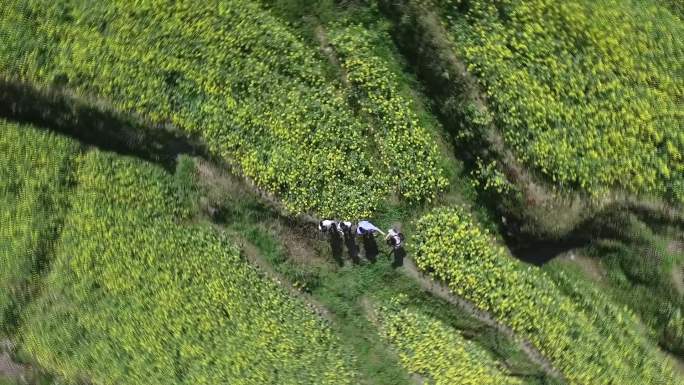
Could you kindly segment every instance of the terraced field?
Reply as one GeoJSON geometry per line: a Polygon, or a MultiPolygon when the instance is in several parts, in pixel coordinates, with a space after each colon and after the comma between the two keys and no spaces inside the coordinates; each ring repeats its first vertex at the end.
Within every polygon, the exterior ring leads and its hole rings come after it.
{"type": "Polygon", "coordinates": [[[681,75],[684,71],[684,27],[679,19],[661,7],[642,1],[573,1],[560,4],[550,1],[469,2],[465,13],[459,1],[442,1],[435,7],[443,12],[444,22],[470,72],[477,76],[506,142],[521,162],[532,166],[561,188],[577,188],[599,195],[614,187],[636,192],[649,192],[681,200],[683,132],[684,117],[681,106],[684,89],[681,75]],[[613,26],[608,32],[605,25],[613,26]]]}
{"type": "Polygon", "coordinates": [[[28,300],[33,292],[39,289],[34,277],[43,270],[51,257],[53,243],[58,236],[67,202],[72,165],[78,146],[74,143],[56,135],[44,134],[35,130],[24,130],[16,125],[0,120],[0,177],[3,182],[0,189],[0,220],[4,224],[0,229],[0,318],[3,326],[10,328],[15,325],[20,314],[20,309],[28,300]]]}
{"type": "MultiPolygon", "coordinates": [[[[493,313],[499,320],[530,340],[560,369],[571,384],[598,384],[616,382],[627,384],[638,384],[659,381],[665,383],[682,383],[676,373],[648,340],[648,334],[641,330],[638,319],[630,312],[610,302],[594,288],[575,288],[572,296],[565,295],[548,276],[534,268],[525,266],[509,257],[503,249],[495,245],[495,240],[475,223],[468,213],[459,208],[434,209],[416,223],[421,230],[416,236],[415,258],[418,266],[438,280],[446,282],[454,293],[474,303],[480,308],[493,313]]],[[[565,281],[566,286],[574,287],[571,282],[565,281]]]]}
{"type": "MultiPolygon", "coordinates": [[[[274,282],[262,276],[241,257],[238,249],[210,225],[181,223],[188,219],[189,209],[171,177],[162,170],[143,162],[94,151],[73,158],[75,188],[68,194],[52,190],[51,197],[67,199],[70,207],[57,213],[63,215],[59,240],[53,242],[49,273],[45,274],[40,293],[21,315],[19,330],[26,350],[42,366],[68,379],[88,378],[95,383],[209,383],[224,382],[263,383],[274,377],[283,383],[354,383],[350,357],[339,348],[329,328],[300,301],[289,296],[274,282]],[[117,357],[115,362],[102,357],[117,357]]],[[[37,171],[36,165],[59,167],[60,155],[75,154],[73,142],[37,131],[33,128],[3,123],[3,138],[11,138],[16,153],[36,149],[35,143],[56,144],[54,160],[46,153],[27,166],[37,171]]],[[[18,262],[32,262],[18,247],[3,254],[18,262]]],[[[42,211],[32,211],[19,218],[41,224],[42,211]]],[[[28,183],[45,181],[41,174],[25,173],[22,179],[28,183]]],[[[42,225],[27,234],[40,240],[42,225]]],[[[22,277],[20,269],[5,273],[5,277],[22,277]]]]}
{"type": "Polygon", "coordinates": [[[288,27],[252,1],[224,1],[219,7],[209,4],[177,4],[165,1],[145,1],[131,9],[126,1],[102,3],[95,6],[76,1],[52,2],[31,0],[14,2],[6,8],[0,27],[7,41],[0,53],[0,75],[36,84],[66,87],[86,97],[102,98],[123,111],[134,111],[156,122],[171,123],[204,139],[213,153],[229,161],[260,187],[279,196],[293,213],[315,211],[321,214],[360,217],[369,215],[383,199],[395,192],[411,203],[432,199],[446,183],[438,166],[440,154],[410,116],[399,113],[404,105],[394,99],[364,98],[365,109],[385,108],[391,120],[366,118],[356,112],[349,95],[335,80],[327,77],[321,60],[288,27]],[[398,177],[412,175],[412,183],[397,183],[398,177]],[[398,154],[404,154],[400,163],[395,159],[398,154]],[[367,195],[367,199],[357,200],[359,194],[367,195]]]}
{"type": "Polygon", "coordinates": [[[599,385],[684,384],[684,294],[680,271],[684,263],[684,189],[684,27],[679,2],[655,0],[549,1],[371,0],[367,1],[231,0],[204,3],[161,0],[86,2],[75,0],[0,0],[0,383],[13,385],[64,384],[336,384],[391,385],[428,384],[599,385]],[[387,249],[382,238],[320,234],[319,220],[372,220],[380,229],[399,228],[406,237],[400,250],[387,249]],[[527,259],[526,251],[544,254],[540,259],[527,259]]]}

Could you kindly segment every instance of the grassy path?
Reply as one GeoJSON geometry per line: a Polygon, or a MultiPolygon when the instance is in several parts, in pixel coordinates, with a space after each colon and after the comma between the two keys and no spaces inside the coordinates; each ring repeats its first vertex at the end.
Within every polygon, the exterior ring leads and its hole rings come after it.
{"type": "Polygon", "coordinates": [[[370,321],[364,304],[368,298],[383,302],[400,293],[407,296],[411,306],[451,326],[465,337],[483,346],[508,374],[520,377],[527,385],[558,384],[562,382],[547,374],[542,361],[535,362],[518,342],[490,324],[468,313],[468,311],[434,295],[403,267],[393,268],[382,244],[376,262],[372,263],[362,258],[360,264],[353,264],[347,260],[341,264],[333,258],[330,245],[317,234],[315,223],[293,220],[282,215],[271,205],[252,193],[239,179],[219,171],[204,169],[200,179],[204,204],[213,208],[215,223],[233,236],[238,244],[242,244],[246,254],[269,275],[279,280],[290,290],[295,289],[303,299],[321,310],[350,353],[356,356],[361,384],[396,385],[421,383],[420,377],[410,375],[401,365],[397,356],[379,335],[375,325],[370,321]]]}

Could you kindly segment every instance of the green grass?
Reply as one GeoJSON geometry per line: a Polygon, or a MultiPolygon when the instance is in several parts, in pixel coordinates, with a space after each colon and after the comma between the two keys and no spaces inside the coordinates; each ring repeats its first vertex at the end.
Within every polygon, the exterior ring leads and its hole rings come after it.
{"type": "Polygon", "coordinates": [[[678,0],[657,0],[657,2],[661,3],[670,8],[673,13],[681,18],[684,18],[684,3],[678,0]]]}
{"type": "Polygon", "coordinates": [[[34,85],[59,86],[82,98],[95,99],[121,112],[137,114],[157,124],[172,124],[187,133],[201,137],[212,155],[228,162],[262,189],[274,194],[294,213],[315,212],[324,215],[366,216],[373,212],[380,202],[396,193],[408,201],[430,200],[440,189],[439,169],[435,167],[433,145],[428,137],[416,141],[409,126],[371,120],[352,107],[353,94],[336,80],[328,77],[326,60],[298,34],[297,30],[254,1],[240,0],[213,4],[148,0],[131,5],[126,1],[99,3],[95,6],[72,0],[18,0],[9,2],[0,15],[0,33],[9,41],[0,48],[0,77],[19,79],[34,85]],[[394,154],[409,146],[408,155],[426,154],[397,168],[394,154]],[[394,176],[399,173],[416,177],[425,183],[396,184],[394,176]],[[390,150],[380,153],[373,150],[382,144],[390,150]],[[356,199],[364,193],[367,199],[356,199]]]}
{"type": "Polygon", "coordinates": [[[570,278],[559,274],[552,278],[537,268],[515,260],[472,220],[472,216],[460,208],[438,208],[419,220],[420,229],[414,240],[413,250],[417,265],[436,279],[445,281],[453,292],[472,302],[481,309],[489,312],[499,321],[509,326],[519,335],[527,339],[549,359],[571,384],[600,384],[614,382],[640,384],[653,379],[669,384],[681,383],[682,379],[670,364],[663,361],[656,346],[641,329],[634,313],[613,302],[610,296],[589,285],[581,285],[570,278]]]}
{"type": "Polygon", "coordinates": [[[457,383],[465,385],[501,385],[505,384],[516,385],[523,382],[518,378],[503,374],[499,363],[478,344],[468,340],[446,324],[428,315],[405,305],[405,296],[399,294],[391,301],[378,303],[374,301],[368,305],[374,321],[383,337],[399,352],[402,364],[409,370],[424,377],[429,381],[439,384],[448,384],[457,383]]]}
{"type": "MultiPolygon", "coordinates": [[[[428,133],[437,144],[442,155],[439,159],[439,168],[444,170],[448,186],[433,202],[414,205],[409,205],[401,201],[387,200],[381,201],[373,217],[373,222],[385,229],[396,223],[401,223],[407,234],[411,232],[411,219],[418,217],[424,212],[435,205],[464,204],[469,206],[472,211],[485,226],[493,232],[498,228],[492,212],[484,203],[483,198],[476,186],[476,182],[462,160],[457,157],[449,136],[434,113],[434,102],[425,93],[424,86],[418,79],[411,66],[394,43],[391,35],[393,23],[380,11],[375,0],[364,4],[350,1],[342,6],[326,0],[313,1],[306,7],[299,6],[299,0],[281,1],[261,1],[282,18],[293,25],[301,36],[313,35],[312,29],[316,26],[321,26],[329,35],[342,34],[348,29],[363,35],[368,49],[358,55],[370,55],[392,74],[395,86],[394,90],[398,97],[408,102],[419,123],[428,133]]],[[[318,50],[317,42],[312,38],[310,43],[312,50],[318,50]]],[[[333,51],[337,57],[342,56],[342,52],[333,51]]],[[[339,72],[339,69],[330,68],[330,72],[339,72]]]]}
{"type": "MultiPolygon", "coordinates": [[[[522,376],[529,385],[551,384],[514,344],[473,318],[423,292],[414,282],[389,266],[389,262],[381,256],[377,264],[337,267],[328,254],[328,247],[321,242],[306,242],[315,260],[304,262],[289,254],[283,245],[298,224],[285,220],[245,191],[235,192],[214,191],[213,202],[219,209],[217,219],[231,239],[224,246],[247,241],[282,275],[332,312],[334,319],[331,329],[345,351],[356,357],[353,365],[364,384],[409,384],[411,380],[367,316],[359,299],[372,297],[386,302],[399,293],[407,296],[409,306],[441,322],[476,342],[495,360],[506,363],[508,370],[522,376]]],[[[409,242],[416,229],[412,220],[422,215],[433,205],[466,204],[483,225],[495,233],[497,227],[492,212],[485,207],[462,162],[456,158],[441,126],[431,112],[431,102],[422,92],[421,87],[389,39],[390,26],[375,8],[353,2],[344,9],[329,0],[307,3],[300,0],[284,1],[263,1],[277,17],[289,22],[288,27],[320,63],[320,76],[333,84],[339,75],[317,51],[314,29],[320,25],[329,28],[351,22],[358,23],[377,37],[372,42],[372,53],[396,76],[398,95],[411,102],[419,121],[434,135],[444,156],[440,160],[440,167],[448,171],[449,189],[438,197],[434,204],[410,205],[402,201],[383,199],[377,203],[372,221],[384,229],[401,222],[409,242]]],[[[671,268],[682,261],[665,253],[665,263],[659,266],[649,265],[644,257],[653,251],[664,252],[665,239],[635,225],[638,241],[613,240],[597,243],[591,251],[602,258],[611,273],[612,294],[622,303],[629,305],[651,325],[661,329],[673,314],[667,306],[682,307],[681,300],[666,283],[671,268]]],[[[94,328],[82,340],[59,325],[65,319],[64,303],[51,303],[47,300],[35,305],[36,320],[31,320],[32,349],[50,366],[73,377],[84,373],[110,379],[127,370],[135,371],[128,379],[147,374],[145,365],[151,363],[143,358],[127,367],[107,368],[95,358],[103,352],[120,352],[113,346],[115,342],[125,345],[131,341],[130,334],[109,335],[98,328],[98,310],[106,309],[106,303],[84,301],[83,322],[94,328]],[[42,327],[55,327],[55,335],[39,336],[42,327]],[[48,348],[63,342],[68,346],[62,350],[48,348]],[[85,361],[77,361],[75,351],[86,356],[85,361]],[[55,320],[47,319],[57,313],[55,320]]],[[[198,197],[205,192],[197,187],[198,179],[193,160],[181,158],[174,177],[164,177],[160,193],[154,176],[150,179],[153,183],[139,190],[152,190],[175,201],[173,205],[151,210],[143,209],[146,215],[163,218],[172,211],[183,215],[157,227],[137,218],[130,221],[131,230],[112,224],[111,229],[121,234],[107,241],[103,258],[124,259],[127,252],[123,244],[137,242],[137,232],[149,231],[169,234],[181,241],[191,243],[192,239],[174,235],[177,227],[192,234],[212,233],[198,211],[206,209],[198,197]]],[[[13,50],[28,49],[37,55],[35,66],[48,54],[30,46],[36,42],[23,40],[22,27],[29,34],[26,23],[16,23],[11,18],[3,20],[14,30],[9,43],[0,49],[0,54],[13,55],[13,50]]],[[[78,231],[94,238],[110,236],[105,228],[87,229],[84,221],[68,234],[75,245],[78,231]]],[[[151,243],[165,245],[161,234],[139,244],[147,255],[160,262],[165,256],[147,249],[151,243]]],[[[73,249],[80,258],[88,260],[99,246],[85,243],[73,249]]],[[[144,109],[157,102],[163,106],[160,111],[175,110],[179,101],[174,95],[169,101],[147,100],[144,109]]],[[[104,284],[83,265],[76,268],[94,285],[104,284]]],[[[154,265],[166,273],[173,270],[168,263],[182,265],[183,261],[172,259],[162,265],[154,265]]],[[[107,187],[100,189],[94,182],[90,187],[106,201],[109,197],[107,187]]],[[[192,92],[185,88],[187,79],[180,76],[178,90],[192,92]]],[[[82,73],[76,71],[72,77],[73,84],[80,84],[82,73]]],[[[78,295],[63,286],[58,295],[78,295]]],[[[158,351],[159,359],[172,359],[163,350],[158,351]]],[[[154,285],[154,275],[140,275],[154,285]]],[[[100,185],[110,183],[106,178],[95,178],[100,185]]],[[[64,11],[65,23],[69,23],[69,11],[64,11]]],[[[139,203],[132,199],[124,201],[133,206],[139,203]]],[[[196,255],[184,248],[184,255],[196,255]]],[[[88,92],[87,81],[80,85],[88,92]]],[[[60,271],[72,269],[63,264],[60,271]]],[[[129,292],[131,299],[140,293],[129,292]]],[[[138,344],[133,349],[147,349],[138,344]]],[[[140,91],[147,97],[152,92],[140,91]]],[[[137,81],[131,77],[129,86],[137,81]]],[[[142,331],[153,332],[143,326],[142,331]]],[[[183,314],[173,313],[180,319],[183,314]]]]}

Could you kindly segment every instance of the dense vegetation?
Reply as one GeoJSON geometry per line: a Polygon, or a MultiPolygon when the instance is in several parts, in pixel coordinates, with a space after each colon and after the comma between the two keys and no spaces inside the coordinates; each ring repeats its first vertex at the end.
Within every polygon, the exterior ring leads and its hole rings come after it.
{"type": "Polygon", "coordinates": [[[681,210],[652,197],[684,202],[684,76],[684,31],[681,2],[670,0],[498,0],[278,0],[199,2],[160,0],[89,2],[77,0],[0,0],[0,116],[34,125],[0,122],[0,351],[11,349],[11,358],[50,375],[32,382],[113,384],[172,383],[408,385],[413,382],[436,384],[598,385],[683,384],[684,378],[665,354],[684,355],[684,243],[681,210]],[[293,213],[353,219],[368,217],[381,228],[402,227],[408,253],[425,275],[376,249],[368,239],[352,248],[316,234],[316,220],[293,213]],[[532,229],[541,212],[558,231],[539,233],[557,236],[565,230],[591,242],[540,269],[519,263],[497,242],[503,234],[514,253],[518,235],[532,229]],[[456,302],[463,298],[512,329],[514,337],[456,302]],[[608,192],[644,194],[615,209],[602,205],[608,192]],[[605,208],[588,218],[556,209],[557,204],[583,210],[594,202],[605,208]],[[574,260],[575,252],[584,262],[594,257],[596,272],[574,260]],[[553,367],[529,352],[528,341],[553,367]],[[251,183],[275,196],[263,198],[251,183]],[[20,105],[41,97],[31,109],[20,105]]]}
{"type": "Polygon", "coordinates": [[[661,2],[667,6],[672,10],[674,14],[679,16],[680,18],[684,17],[684,5],[681,1],[675,0],[662,0],[661,2]]]}
{"type": "Polygon", "coordinates": [[[377,84],[367,83],[361,103],[364,110],[379,110],[390,119],[370,119],[355,110],[350,90],[343,88],[338,80],[327,76],[325,63],[283,23],[253,1],[233,1],[216,4],[177,3],[158,0],[139,2],[133,7],[126,1],[88,4],[78,1],[59,1],[24,0],[13,2],[2,15],[0,30],[7,42],[0,50],[0,72],[7,77],[16,77],[33,83],[58,85],[106,99],[121,110],[138,112],[157,122],[170,122],[203,138],[214,153],[230,161],[257,185],[279,196],[293,212],[316,211],[323,215],[358,217],[370,214],[382,200],[396,191],[410,203],[432,198],[445,183],[437,166],[437,149],[408,115],[401,115],[405,103],[393,96],[391,81],[379,89],[377,84]],[[411,176],[410,183],[397,183],[398,176],[411,176]]]}
{"type": "Polygon", "coordinates": [[[590,245],[572,253],[587,257],[582,262],[584,266],[578,266],[565,258],[561,258],[550,262],[543,267],[562,288],[566,277],[571,277],[574,282],[590,281],[592,285],[598,285],[602,292],[618,302],[629,306],[654,333],[658,342],[666,349],[680,354],[684,352],[684,321],[680,313],[684,307],[684,297],[682,291],[681,269],[684,262],[684,254],[680,248],[681,230],[670,225],[648,225],[634,215],[615,214],[590,245]],[[590,276],[582,273],[588,269],[592,270],[590,276]]]}
{"type": "Polygon", "coordinates": [[[684,89],[684,23],[666,9],[652,2],[633,0],[577,0],[561,2],[545,0],[467,1],[446,0],[434,2],[442,13],[444,26],[450,31],[457,53],[466,63],[469,71],[477,77],[494,113],[494,121],[503,134],[504,140],[521,162],[540,172],[562,190],[575,189],[599,196],[612,188],[669,197],[677,201],[684,199],[684,163],[681,156],[684,151],[684,113],[681,107],[684,89]]]}
{"type": "Polygon", "coordinates": [[[361,25],[336,26],[331,29],[330,39],[335,51],[340,58],[342,67],[353,89],[354,102],[359,105],[362,112],[373,117],[374,132],[379,152],[388,169],[392,171],[390,184],[399,186],[399,190],[405,198],[415,199],[428,195],[435,185],[443,189],[448,183],[440,173],[438,153],[432,133],[423,126],[416,113],[416,108],[412,102],[399,93],[399,86],[396,73],[389,67],[385,60],[373,51],[374,48],[391,39],[389,35],[370,30],[361,25]]]}
{"type": "Polygon", "coordinates": [[[421,230],[414,239],[415,258],[419,267],[438,279],[447,283],[453,292],[473,302],[480,308],[490,312],[522,336],[528,339],[558,367],[572,384],[640,384],[658,381],[669,384],[679,383],[673,371],[655,349],[639,326],[639,322],[632,313],[612,303],[593,287],[576,288],[572,296],[565,295],[547,275],[533,267],[526,267],[508,256],[501,247],[493,246],[493,238],[475,224],[471,216],[459,208],[435,209],[420,219],[416,226],[421,230]]]}
{"type": "Polygon", "coordinates": [[[69,184],[71,164],[76,150],[74,143],[56,135],[42,133],[0,120],[0,206],[0,278],[0,329],[10,328],[15,325],[22,307],[39,288],[37,284],[44,269],[51,257],[53,242],[58,235],[66,206],[66,194],[69,184]]]}
{"type": "Polygon", "coordinates": [[[161,169],[139,161],[97,151],[77,155],[75,142],[30,127],[2,123],[2,147],[3,174],[7,179],[3,186],[3,215],[12,226],[3,226],[2,265],[3,311],[16,300],[27,307],[15,315],[24,349],[44,367],[72,381],[86,378],[94,383],[214,383],[225,382],[250,384],[277,383],[354,383],[350,358],[341,350],[329,327],[299,301],[290,297],[274,282],[263,277],[241,257],[239,251],[218,231],[208,225],[188,223],[193,201],[187,169],[175,179],[161,169]],[[24,290],[27,283],[39,296],[27,306],[24,290]],[[39,286],[36,265],[51,267],[39,286]],[[73,187],[66,191],[69,170],[73,171],[73,187]]]}
{"type": "MultiPolygon", "coordinates": [[[[368,259],[361,257],[361,265],[331,263],[337,258],[329,246],[311,239],[297,238],[297,243],[293,244],[293,230],[290,220],[266,208],[253,196],[245,195],[231,189],[227,191],[218,182],[209,187],[208,195],[216,197],[221,214],[219,220],[240,243],[252,243],[284,278],[300,287],[334,315],[333,329],[341,335],[342,343],[353,348],[360,373],[359,384],[394,385],[406,385],[414,383],[408,375],[414,371],[401,361],[379,327],[378,317],[369,316],[369,302],[386,305],[396,303],[400,307],[393,307],[378,316],[400,320],[394,316],[401,306],[410,307],[412,313],[420,313],[443,327],[444,333],[455,334],[454,339],[460,342],[459,333],[467,338],[473,350],[486,350],[490,362],[507,376],[514,376],[527,385],[560,385],[522,351],[516,342],[461,309],[433,296],[418,285],[414,279],[393,268],[388,260],[380,254],[375,263],[369,263],[368,259]],[[400,304],[392,301],[398,295],[401,299],[400,304]]],[[[452,374],[445,363],[440,367],[434,366],[429,369],[436,376],[444,370],[452,374]]],[[[376,223],[390,223],[391,217],[376,223]]],[[[430,342],[435,335],[428,335],[425,342],[430,342]]],[[[477,373],[478,369],[471,368],[468,373],[477,373]]],[[[405,347],[413,343],[407,340],[405,347]]],[[[417,333],[423,328],[415,328],[417,333]]]]}
{"type": "Polygon", "coordinates": [[[490,356],[475,343],[467,340],[442,322],[418,312],[407,309],[402,297],[394,297],[387,306],[380,306],[376,312],[382,335],[397,349],[403,364],[408,370],[429,379],[429,384],[442,385],[458,384],[467,385],[508,385],[521,384],[520,380],[505,376],[498,369],[490,356]]]}

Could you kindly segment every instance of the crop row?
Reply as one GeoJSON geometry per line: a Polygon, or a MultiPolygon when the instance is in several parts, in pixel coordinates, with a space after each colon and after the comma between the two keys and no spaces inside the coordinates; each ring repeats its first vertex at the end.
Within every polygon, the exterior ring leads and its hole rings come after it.
{"type": "Polygon", "coordinates": [[[495,115],[495,122],[519,160],[539,172],[561,189],[576,189],[600,196],[612,187],[632,192],[665,195],[674,200],[684,200],[684,111],[681,107],[684,91],[684,22],[656,2],[625,0],[575,0],[560,2],[549,0],[462,1],[458,0],[436,0],[437,9],[441,11],[444,23],[454,41],[454,48],[467,65],[468,70],[477,76],[495,115]]]}
{"type": "Polygon", "coordinates": [[[352,94],[355,102],[363,113],[372,117],[372,134],[377,144],[380,157],[390,172],[391,184],[399,186],[400,195],[409,200],[420,200],[433,198],[436,191],[446,187],[447,181],[442,174],[439,163],[440,155],[432,135],[419,119],[411,100],[400,93],[400,86],[396,73],[391,70],[385,60],[374,52],[374,47],[392,40],[389,35],[367,29],[361,25],[351,25],[346,26],[338,25],[331,29],[329,38],[341,61],[341,65],[353,89],[352,94]]]}
{"type": "Polygon", "coordinates": [[[86,379],[96,384],[268,384],[350,384],[355,382],[349,358],[328,326],[300,301],[292,298],[276,283],[266,278],[249,265],[223,234],[208,225],[188,223],[189,211],[178,195],[173,179],[161,169],[139,161],[94,151],[77,157],[76,187],[59,241],[55,247],[55,257],[41,297],[28,308],[21,331],[25,347],[41,365],[72,380],[86,379]]]}
{"type": "Polygon", "coordinates": [[[521,384],[520,380],[506,376],[496,367],[492,357],[473,342],[465,339],[452,328],[440,321],[418,312],[408,309],[399,296],[388,304],[377,309],[377,315],[381,334],[398,351],[401,362],[406,369],[428,379],[428,384],[441,385],[459,384],[464,385],[508,385],[521,384]]]}
{"type": "MultiPolygon", "coordinates": [[[[279,196],[292,212],[315,211],[324,216],[364,217],[370,214],[382,200],[398,190],[412,202],[432,198],[443,183],[434,167],[434,146],[400,121],[387,121],[379,128],[349,105],[347,92],[338,81],[327,76],[324,61],[283,23],[253,1],[233,0],[220,3],[158,0],[100,2],[93,4],[71,1],[15,0],[0,15],[0,33],[7,42],[0,49],[0,75],[18,77],[29,82],[64,86],[85,96],[94,95],[110,102],[124,112],[137,112],[157,122],[170,122],[204,139],[211,151],[229,161],[260,187],[279,196]],[[411,175],[411,180],[400,184],[397,175],[411,175]],[[404,158],[403,151],[414,152],[416,156],[404,158]],[[381,147],[391,151],[375,152],[381,147]]],[[[366,106],[372,110],[388,108],[373,105],[387,100],[367,100],[366,106]]],[[[394,111],[403,106],[388,107],[394,111]]]]}
{"type": "Polygon", "coordinates": [[[26,302],[33,291],[39,273],[49,261],[52,243],[59,230],[61,219],[64,214],[65,198],[72,160],[75,155],[76,146],[64,138],[40,132],[32,128],[11,123],[0,119],[0,224],[0,298],[0,324],[9,325],[15,321],[21,306],[26,302]]]}
{"type": "Polygon", "coordinates": [[[548,276],[537,268],[523,265],[509,256],[487,232],[476,225],[472,217],[461,208],[443,208],[434,210],[418,220],[414,252],[417,265],[433,277],[446,283],[453,292],[494,315],[499,321],[508,325],[522,337],[533,343],[565,376],[571,384],[593,385],[604,384],[643,384],[650,383],[679,384],[684,383],[674,372],[643,333],[635,316],[627,310],[619,307],[594,289],[571,286],[572,291],[565,295],[548,276]]]}

